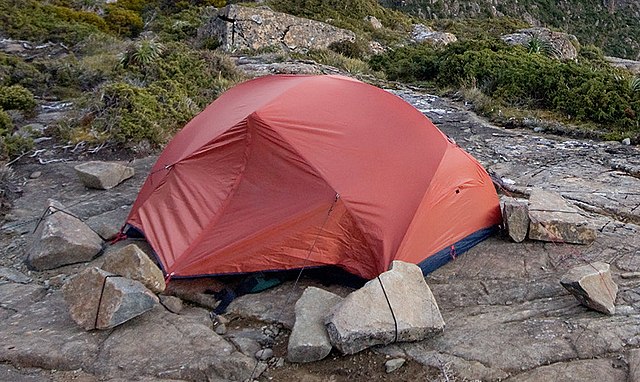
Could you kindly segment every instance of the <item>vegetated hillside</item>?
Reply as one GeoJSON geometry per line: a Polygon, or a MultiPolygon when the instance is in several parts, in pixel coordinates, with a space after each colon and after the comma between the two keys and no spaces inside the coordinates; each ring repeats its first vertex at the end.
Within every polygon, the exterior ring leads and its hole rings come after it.
{"type": "Polygon", "coordinates": [[[602,48],[606,55],[635,59],[640,55],[640,0],[563,0],[559,1],[539,0],[519,0],[515,1],[489,0],[460,1],[454,0],[379,0],[383,5],[429,19],[490,18],[503,15],[523,19],[531,23],[560,29],[576,35],[583,44],[593,44],[602,48]]]}

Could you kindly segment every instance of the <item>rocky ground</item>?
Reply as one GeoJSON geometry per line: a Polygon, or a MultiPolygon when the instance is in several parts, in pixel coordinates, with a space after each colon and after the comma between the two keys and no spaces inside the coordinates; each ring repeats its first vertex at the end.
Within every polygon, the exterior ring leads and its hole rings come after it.
{"type": "MultiPolygon", "coordinates": [[[[24,264],[25,250],[34,226],[50,197],[59,200],[84,221],[123,220],[155,157],[135,159],[103,148],[92,154],[87,146],[76,150],[42,140],[39,154],[22,158],[12,165],[21,192],[3,225],[0,246],[0,380],[25,381],[109,381],[222,380],[247,378],[266,367],[259,380],[320,381],[506,380],[511,381],[640,381],[640,149],[615,142],[598,142],[547,135],[529,130],[508,130],[491,126],[457,103],[411,89],[397,87],[392,91],[428,115],[434,123],[502,180],[504,194],[527,196],[533,186],[555,191],[575,203],[599,234],[591,245],[568,245],[527,241],[516,245],[498,234],[426,277],[447,325],[443,333],[423,342],[391,345],[346,357],[333,353],[324,361],[302,365],[283,362],[288,332],[293,320],[293,302],[307,285],[316,285],[344,296],[350,289],[339,286],[327,286],[306,278],[294,289],[291,282],[258,294],[242,296],[230,306],[226,334],[216,334],[207,309],[186,303],[180,314],[173,314],[161,305],[135,319],[108,331],[84,331],[69,318],[60,289],[65,279],[88,266],[82,263],[44,272],[29,271],[24,264]],[[571,267],[598,260],[610,263],[619,289],[615,315],[607,316],[581,306],[558,282],[571,267]],[[78,181],[72,166],[99,157],[129,161],[137,175],[110,191],[88,190],[78,181]],[[248,338],[258,343],[270,342],[263,332],[275,329],[274,322],[285,328],[271,344],[275,358],[258,366],[237,338],[248,338]],[[400,356],[409,361],[394,373],[385,374],[384,361],[400,356]]],[[[245,58],[237,62],[254,73],[297,71],[323,72],[329,69],[302,63],[271,63],[245,58]]],[[[124,243],[104,249],[110,252],[124,243]]],[[[99,265],[103,255],[90,264],[99,265]]]]}

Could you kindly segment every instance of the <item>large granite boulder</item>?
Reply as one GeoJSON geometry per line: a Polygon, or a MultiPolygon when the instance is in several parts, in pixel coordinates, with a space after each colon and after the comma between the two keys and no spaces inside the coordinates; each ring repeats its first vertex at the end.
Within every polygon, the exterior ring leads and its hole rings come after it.
{"type": "Polygon", "coordinates": [[[76,173],[83,184],[87,187],[97,189],[110,189],[116,186],[125,180],[130,178],[135,174],[135,170],[131,167],[125,166],[119,163],[111,162],[92,161],[75,166],[76,173]]]}
{"type": "Polygon", "coordinates": [[[604,56],[605,59],[611,66],[628,70],[635,74],[640,74],[640,61],[621,58],[608,56],[604,56]]]}
{"type": "Polygon", "coordinates": [[[558,242],[580,244],[587,244],[593,242],[596,237],[596,232],[594,228],[590,226],[587,220],[580,214],[578,210],[566,201],[561,195],[548,191],[537,188],[532,190],[529,200],[529,215],[530,219],[529,234],[529,239],[553,242],[558,242]]]}
{"type": "Polygon", "coordinates": [[[291,362],[312,362],[320,360],[326,357],[330,352],[332,348],[324,323],[325,318],[336,304],[342,301],[342,297],[322,289],[311,287],[307,287],[296,303],[295,308],[296,319],[288,342],[287,359],[291,362]]]}
{"type": "Polygon", "coordinates": [[[568,273],[564,275],[560,282],[568,290],[584,305],[592,309],[608,314],[615,314],[615,301],[618,290],[618,286],[612,279],[609,264],[599,262],[589,264],[571,269],[568,273]]]}
{"type": "Polygon", "coordinates": [[[570,34],[552,31],[547,28],[536,27],[519,30],[515,33],[501,36],[501,39],[508,44],[513,45],[521,45],[526,47],[530,46],[532,40],[537,40],[543,45],[549,47],[551,55],[561,60],[575,60],[578,55],[579,42],[575,36],[570,34]]]}
{"type": "Polygon", "coordinates": [[[86,330],[99,329],[109,329],[117,326],[152,309],[158,302],[158,298],[139,282],[115,275],[95,267],[87,269],[79,274],[64,285],[63,292],[65,300],[69,308],[69,312],[74,321],[86,330]]]}
{"type": "Polygon", "coordinates": [[[342,352],[346,354],[353,354],[374,345],[423,340],[444,329],[444,322],[434,297],[424,278],[419,266],[399,261],[394,261],[389,271],[382,273],[379,277],[368,282],[360,289],[352,293],[336,306],[331,314],[325,321],[331,343],[342,352]]]}
{"type": "Polygon", "coordinates": [[[355,34],[351,31],[334,27],[328,24],[273,11],[267,7],[246,7],[235,5],[229,5],[219,10],[218,14],[203,25],[197,33],[200,40],[215,38],[219,40],[222,48],[227,51],[269,49],[283,49],[287,51],[303,52],[310,49],[327,48],[333,43],[344,41],[355,41],[355,34]]]}
{"type": "Polygon", "coordinates": [[[164,277],[162,272],[150,258],[136,244],[130,244],[106,256],[102,269],[108,272],[141,282],[147,288],[156,293],[160,293],[164,291],[166,287],[164,277]]]}
{"type": "Polygon", "coordinates": [[[44,270],[57,268],[65,265],[89,261],[101,252],[103,243],[102,239],[84,223],[79,219],[64,211],[63,205],[51,200],[48,210],[48,214],[39,224],[33,236],[32,242],[27,251],[27,264],[37,270],[44,270]]]}

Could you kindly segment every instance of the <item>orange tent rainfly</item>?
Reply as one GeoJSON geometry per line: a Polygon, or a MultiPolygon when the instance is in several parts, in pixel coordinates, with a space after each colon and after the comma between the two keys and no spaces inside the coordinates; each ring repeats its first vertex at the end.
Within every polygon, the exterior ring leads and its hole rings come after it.
{"type": "Polygon", "coordinates": [[[398,97],[376,87],[342,76],[306,76],[286,75],[264,77],[243,83],[227,91],[184,127],[166,147],[145,182],[127,220],[128,226],[142,233],[154,249],[165,273],[174,277],[186,277],[290,269],[314,266],[335,265],[368,280],[387,270],[393,259],[419,264],[426,274],[488,236],[500,220],[499,202],[490,178],[478,162],[450,141],[420,112],[398,97]]]}

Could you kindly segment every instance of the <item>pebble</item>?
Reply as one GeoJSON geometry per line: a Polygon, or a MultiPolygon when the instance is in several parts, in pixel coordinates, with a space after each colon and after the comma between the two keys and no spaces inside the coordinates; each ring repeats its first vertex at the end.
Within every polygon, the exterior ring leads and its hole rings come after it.
{"type": "Polygon", "coordinates": [[[34,171],[34,172],[30,174],[29,178],[31,179],[35,179],[39,178],[42,174],[42,172],[40,171],[34,171]]]}
{"type": "Polygon", "coordinates": [[[385,367],[386,373],[391,373],[403,366],[406,361],[404,358],[394,358],[396,359],[391,359],[385,362],[385,367]]]}
{"type": "Polygon", "coordinates": [[[630,145],[631,143],[631,142],[630,138],[627,138],[623,139],[621,143],[624,145],[630,145]]]}
{"type": "Polygon", "coordinates": [[[265,348],[265,349],[258,350],[255,354],[255,358],[261,361],[266,361],[273,357],[273,350],[269,348],[265,348]]]}

